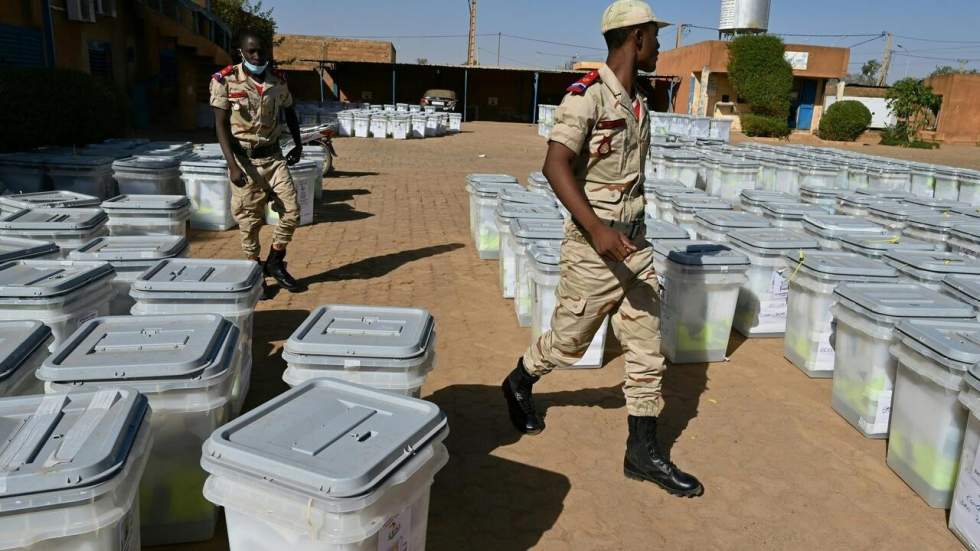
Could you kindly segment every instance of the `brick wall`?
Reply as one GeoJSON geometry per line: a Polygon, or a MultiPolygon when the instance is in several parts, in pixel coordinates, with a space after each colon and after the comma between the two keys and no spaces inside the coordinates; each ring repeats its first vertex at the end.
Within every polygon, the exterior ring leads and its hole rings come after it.
{"type": "Polygon", "coordinates": [[[286,69],[293,69],[316,66],[315,64],[305,63],[299,60],[359,61],[364,62],[391,63],[396,62],[396,52],[393,44],[389,42],[343,39],[337,39],[329,37],[298,35],[278,35],[276,38],[275,55],[276,60],[280,62],[280,66],[286,69]]]}

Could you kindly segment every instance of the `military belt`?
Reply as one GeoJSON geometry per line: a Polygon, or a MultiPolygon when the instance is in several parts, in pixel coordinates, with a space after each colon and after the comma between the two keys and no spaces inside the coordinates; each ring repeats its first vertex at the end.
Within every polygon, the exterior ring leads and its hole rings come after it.
{"type": "Polygon", "coordinates": [[[275,156],[279,151],[275,144],[268,144],[266,145],[260,146],[249,149],[239,146],[238,151],[250,159],[270,158],[275,156]]]}
{"type": "Polygon", "coordinates": [[[635,183],[629,183],[627,184],[593,184],[603,189],[613,191],[618,191],[625,195],[629,192],[628,198],[633,198],[638,197],[644,194],[644,186],[635,186],[635,183]]]}

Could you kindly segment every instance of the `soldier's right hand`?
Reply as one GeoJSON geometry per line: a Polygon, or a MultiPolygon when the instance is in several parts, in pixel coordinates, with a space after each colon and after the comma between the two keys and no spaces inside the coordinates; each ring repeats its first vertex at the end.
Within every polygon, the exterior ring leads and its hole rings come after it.
{"type": "Polygon", "coordinates": [[[246,182],[245,174],[240,167],[236,166],[229,166],[229,178],[232,184],[240,188],[245,186],[246,182]]]}
{"type": "Polygon", "coordinates": [[[593,247],[600,256],[614,262],[621,262],[626,259],[629,255],[636,251],[637,247],[622,233],[608,226],[602,225],[598,225],[590,232],[590,236],[593,247]]]}

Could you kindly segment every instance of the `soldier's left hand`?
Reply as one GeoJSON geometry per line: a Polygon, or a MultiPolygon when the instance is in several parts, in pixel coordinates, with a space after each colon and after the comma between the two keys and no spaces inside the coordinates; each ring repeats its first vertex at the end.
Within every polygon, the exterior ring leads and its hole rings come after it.
{"type": "Polygon", "coordinates": [[[287,165],[291,166],[294,165],[300,161],[303,149],[301,145],[297,145],[290,150],[286,156],[287,165]]]}

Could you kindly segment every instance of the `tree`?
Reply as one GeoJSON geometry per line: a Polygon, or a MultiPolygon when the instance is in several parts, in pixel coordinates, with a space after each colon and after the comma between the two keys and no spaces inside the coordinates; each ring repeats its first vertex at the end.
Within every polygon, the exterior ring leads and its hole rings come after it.
{"type": "Polygon", "coordinates": [[[863,134],[872,121],[872,114],[866,106],[858,101],[845,100],[836,102],[828,108],[820,120],[818,131],[818,135],[821,139],[837,141],[854,141],[863,134]]]}
{"type": "Polygon", "coordinates": [[[261,0],[213,0],[212,5],[212,10],[223,22],[229,26],[232,36],[232,47],[236,48],[239,37],[242,31],[248,30],[257,33],[268,46],[275,46],[276,23],[273,17],[273,8],[265,9],[261,0]]]}
{"type": "Polygon", "coordinates": [[[845,78],[845,82],[855,85],[872,86],[876,85],[878,81],[878,76],[882,68],[882,64],[876,59],[870,59],[862,65],[861,74],[848,74],[845,78]]]}
{"type": "Polygon", "coordinates": [[[974,69],[958,68],[946,65],[936,67],[929,76],[928,78],[951,74],[978,74],[978,71],[974,69]]]}
{"type": "Polygon", "coordinates": [[[418,58],[417,57],[416,62],[418,65],[427,65],[428,63],[428,59],[426,58],[418,58]]]}
{"type": "Polygon", "coordinates": [[[935,94],[930,86],[926,85],[923,81],[913,78],[908,78],[897,81],[888,91],[886,97],[888,107],[896,117],[898,121],[895,126],[889,129],[889,134],[896,137],[904,144],[911,144],[917,140],[918,133],[928,125],[931,117],[938,113],[941,102],[941,98],[935,94]]]}
{"type": "Polygon", "coordinates": [[[790,132],[786,123],[789,117],[790,97],[793,85],[793,71],[791,65],[785,60],[785,45],[779,37],[768,35],[745,35],[735,38],[729,45],[730,52],[728,70],[731,82],[738,96],[744,99],[750,105],[753,117],[750,121],[752,128],[768,135],[785,136],[790,132]],[[765,122],[759,118],[770,119],[765,122]]]}

